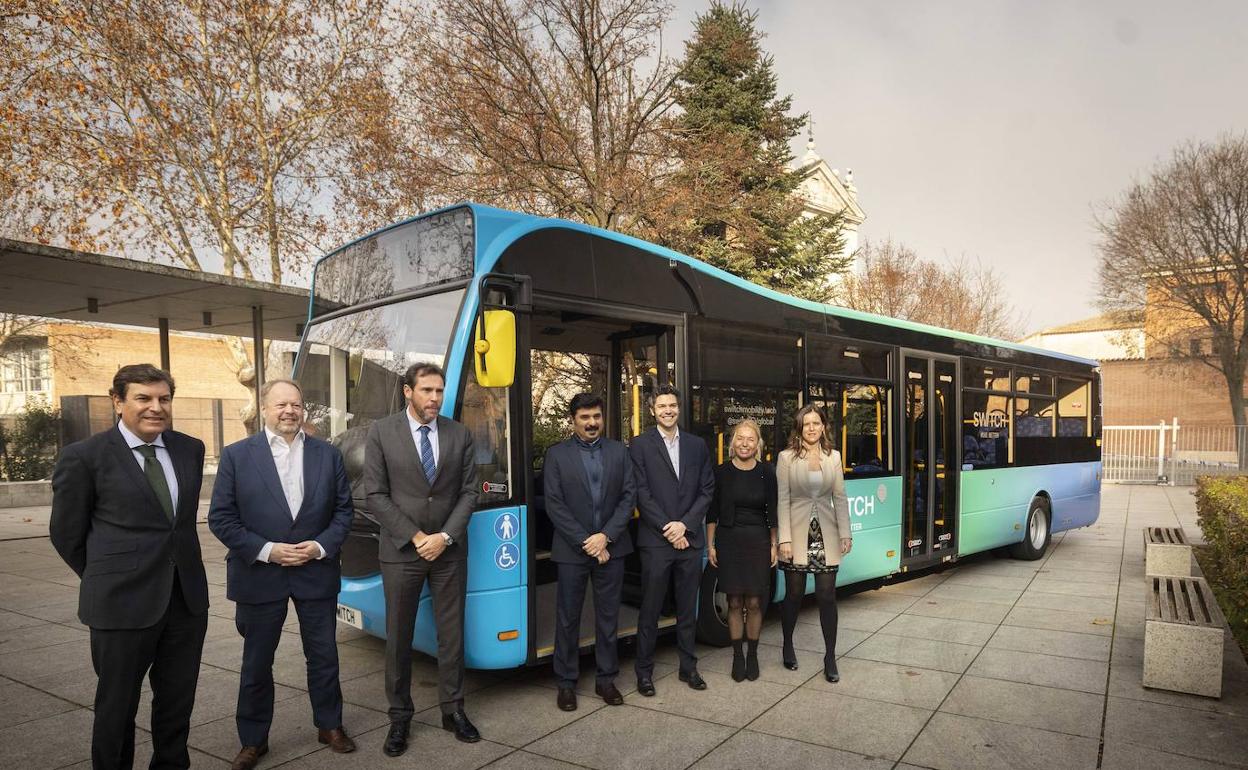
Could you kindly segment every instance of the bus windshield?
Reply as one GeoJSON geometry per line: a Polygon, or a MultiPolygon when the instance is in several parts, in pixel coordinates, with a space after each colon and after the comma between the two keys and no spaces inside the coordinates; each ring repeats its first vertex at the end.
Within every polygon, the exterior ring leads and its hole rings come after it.
{"type": "Polygon", "coordinates": [[[314,323],[307,332],[298,367],[310,428],[319,436],[343,446],[363,445],[363,433],[370,423],[403,408],[402,375],[409,365],[420,360],[444,365],[454,323],[465,292],[461,289],[357,311],[314,323]],[[346,433],[359,433],[360,442],[350,441],[346,433]]]}

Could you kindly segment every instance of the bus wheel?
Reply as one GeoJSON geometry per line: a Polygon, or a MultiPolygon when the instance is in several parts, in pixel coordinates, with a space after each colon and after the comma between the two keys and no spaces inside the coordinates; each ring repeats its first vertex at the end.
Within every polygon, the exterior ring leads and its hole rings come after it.
{"type": "Polygon", "coordinates": [[[1051,513],[1048,501],[1042,498],[1034,498],[1031,504],[1024,533],[1023,541],[1010,547],[1010,555],[1016,559],[1034,561],[1043,557],[1047,549],[1050,539],[1050,531],[1051,513]]]}
{"type": "Polygon", "coordinates": [[[728,605],[726,595],[718,590],[718,569],[708,564],[704,568],[699,597],[697,628],[697,636],[700,642],[713,646],[724,647],[730,643],[727,621],[728,605]]]}

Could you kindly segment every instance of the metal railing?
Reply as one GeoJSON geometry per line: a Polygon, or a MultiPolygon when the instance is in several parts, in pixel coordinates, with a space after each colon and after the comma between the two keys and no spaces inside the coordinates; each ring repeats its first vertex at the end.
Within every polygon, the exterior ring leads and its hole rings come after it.
{"type": "Polygon", "coordinates": [[[1176,418],[1169,423],[1161,422],[1152,426],[1104,426],[1103,431],[1102,457],[1104,481],[1112,483],[1168,483],[1174,485],[1191,485],[1199,475],[1235,475],[1248,473],[1248,426],[1215,425],[1181,426],[1176,418]]]}

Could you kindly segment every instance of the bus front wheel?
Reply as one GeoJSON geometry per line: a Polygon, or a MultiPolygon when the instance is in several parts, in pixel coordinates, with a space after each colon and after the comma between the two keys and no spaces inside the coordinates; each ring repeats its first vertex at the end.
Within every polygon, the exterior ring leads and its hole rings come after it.
{"type": "Polygon", "coordinates": [[[1024,530],[1024,540],[1010,547],[1010,553],[1013,558],[1032,561],[1042,558],[1046,551],[1050,541],[1051,510],[1048,501],[1042,498],[1037,498],[1032,501],[1024,530]]]}
{"type": "Polygon", "coordinates": [[[730,643],[727,621],[728,608],[726,595],[718,590],[718,569],[708,564],[704,567],[699,596],[697,627],[697,636],[701,642],[712,646],[723,647],[730,643]]]}

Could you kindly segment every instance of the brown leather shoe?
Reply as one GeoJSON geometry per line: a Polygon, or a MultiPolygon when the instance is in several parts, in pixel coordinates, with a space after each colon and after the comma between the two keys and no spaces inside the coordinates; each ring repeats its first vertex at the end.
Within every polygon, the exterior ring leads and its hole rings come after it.
{"type": "Polygon", "coordinates": [[[328,744],[330,750],[336,753],[350,753],[356,751],[356,745],[341,726],[336,728],[327,730],[323,729],[318,730],[318,741],[322,744],[328,744]]]}
{"type": "Polygon", "coordinates": [[[257,746],[243,746],[231,765],[231,770],[253,770],[262,756],[268,753],[269,749],[267,743],[257,746]]]}

